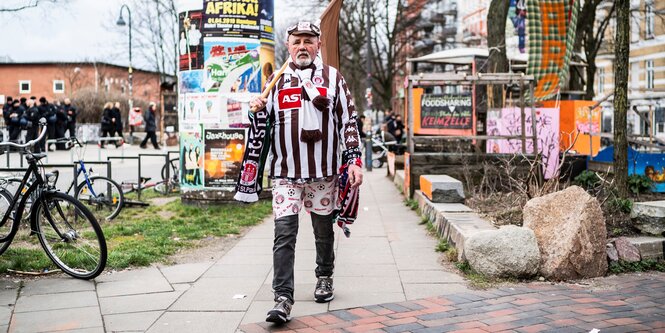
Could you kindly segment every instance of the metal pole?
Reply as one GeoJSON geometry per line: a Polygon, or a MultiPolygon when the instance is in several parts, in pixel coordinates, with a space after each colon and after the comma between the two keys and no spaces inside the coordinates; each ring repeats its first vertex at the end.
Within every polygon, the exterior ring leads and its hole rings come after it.
{"type": "Polygon", "coordinates": [[[131,11],[129,7],[124,3],[121,7],[119,19],[117,23],[119,25],[124,25],[124,20],[122,20],[122,10],[126,9],[128,13],[129,42],[129,57],[128,78],[129,97],[128,101],[129,109],[131,111],[133,108],[133,79],[132,56],[132,26],[131,11]]]}
{"type": "MultiPolygon", "coordinates": [[[[372,59],[371,38],[370,15],[370,0],[365,0],[365,14],[366,23],[365,27],[366,31],[366,49],[367,55],[366,60],[367,82],[366,81],[367,88],[367,92],[371,94],[372,90],[372,59]]],[[[373,108],[368,99],[367,102],[367,107],[370,111],[374,111],[373,108]]],[[[375,123],[378,123],[378,112],[375,112],[375,123]]],[[[369,168],[368,171],[372,171],[369,168]]]]}

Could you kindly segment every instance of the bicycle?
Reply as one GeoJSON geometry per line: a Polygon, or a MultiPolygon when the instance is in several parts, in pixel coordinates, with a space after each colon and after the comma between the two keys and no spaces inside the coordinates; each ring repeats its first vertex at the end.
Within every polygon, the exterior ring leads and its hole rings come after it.
{"type": "Polygon", "coordinates": [[[71,137],[72,138],[59,139],[58,142],[64,142],[69,145],[77,147],[77,159],[75,162],[77,166],[76,176],[65,193],[69,193],[75,187],[74,197],[85,205],[91,210],[98,220],[105,220],[109,221],[117,217],[123,207],[124,197],[120,185],[111,178],[103,176],[90,176],[89,173],[92,173],[92,169],[87,170],[82,157],[82,150],[83,146],[77,138],[71,137]],[[84,180],[78,184],[75,183],[82,172],[84,180]]]}
{"type": "Polygon", "coordinates": [[[39,161],[47,155],[43,153],[32,153],[29,149],[42,139],[46,132],[46,120],[41,118],[40,125],[42,132],[38,138],[21,145],[9,142],[0,143],[0,147],[10,147],[18,149],[26,158],[28,167],[17,190],[12,196],[6,189],[0,189],[0,213],[3,217],[0,223],[0,255],[6,251],[17,234],[28,198],[35,194],[34,201],[29,210],[31,235],[37,235],[40,243],[49,258],[64,272],[73,277],[83,279],[91,279],[99,275],[106,266],[107,256],[107,246],[101,227],[90,210],[72,196],[59,191],[47,181],[45,170],[39,161]],[[32,179],[32,184],[25,190],[27,182],[32,179]]]}

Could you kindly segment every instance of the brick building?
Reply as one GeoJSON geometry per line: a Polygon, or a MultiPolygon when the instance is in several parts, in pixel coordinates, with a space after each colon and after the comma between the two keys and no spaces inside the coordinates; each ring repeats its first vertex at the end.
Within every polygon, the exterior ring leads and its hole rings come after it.
{"type": "MultiPolygon", "coordinates": [[[[0,64],[0,102],[4,103],[7,96],[16,97],[44,96],[49,100],[61,100],[67,97],[72,97],[78,92],[86,90],[101,93],[128,95],[129,91],[127,67],[100,62],[9,62],[0,64]]],[[[133,74],[133,99],[160,102],[160,73],[156,72],[134,69],[133,74]]]]}

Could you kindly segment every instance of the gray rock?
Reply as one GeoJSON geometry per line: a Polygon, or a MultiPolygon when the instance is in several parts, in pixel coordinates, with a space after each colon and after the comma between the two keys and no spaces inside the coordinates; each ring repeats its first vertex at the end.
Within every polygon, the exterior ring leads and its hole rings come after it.
{"type": "Polygon", "coordinates": [[[474,234],[464,243],[464,253],[471,267],[476,271],[484,275],[495,277],[527,277],[535,275],[538,271],[540,260],[540,255],[535,235],[533,231],[529,229],[510,225],[497,230],[483,231],[474,234]]]}
{"type": "Polygon", "coordinates": [[[540,273],[548,279],[564,280],[603,276],[606,272],[608,267],[606,247],[607,242],[605,220],[598,201],[578,186],[572,186],[560,191],[529,200],[525,206],[523,213],[524,226],[534,231],[537,239],[541,255],[540,273]]]}
{"type": "Polygon", "coordinates": [[[650,202],[644,202],[634,203],[631,213],[631,219],[633,220],[635,227],[639,229],[643,233],[658,236],[662,235],[665,231],[665,201],[652,201],[650,202]]]}
{"type": "Polygon", "coordinates": [[[614,242],[619,259],[628,262],[637,262],[641,260],[641,258],[639,250],[636,246],[632,244],[628,238],[624,237],[618,237],[614,242]]]}
{"type": "Polygon", "coordinates": [[[606,248],[607,256],[610,262],[617,262],[619,259],[618,253],[613,243],[608,243],[606,246],[606,248]]]}

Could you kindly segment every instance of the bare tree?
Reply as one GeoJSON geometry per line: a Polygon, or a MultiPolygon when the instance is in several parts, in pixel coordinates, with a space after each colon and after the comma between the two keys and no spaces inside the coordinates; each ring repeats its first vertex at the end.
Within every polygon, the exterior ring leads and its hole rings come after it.
{"type": "MultiPolygon", "coordinates": [[[[488,10],[487,21],[489,56],[489,68],[488,72],[493,73],[503,73],[508,72],[509,65],[507,57],[505,38],[506,22],[508,14],[510,2],[509,0],[492,0],[488,10]]],[[[503,87],[499,86],[493,86],[493,98],[492,105],[497,106],[502,106],[503,94],[503,87]]]]}
{"type": "Polygon", "coordinates": [[[627,187],[628,161],[627,150],[628,146],[626,128],[627,130],[628,92],[628,77],[630,42],[630,0],[616,0],[615,4],[617,13],[617,28],[615,40],[615,56],[614,73],[615,81],[614,104],[614,170],[617,189],[620,197],[625,198],[628,192],[627,187]]]}
{"type": "Polygon", "coordinates": [[[0,5],[0,13],[7,12],[17,12],[28,9],[35,8],[41,5],[50,4],[60,4],[67,3],[69,0],[27,0],[15,2],[9,5],[0,5]]]}

